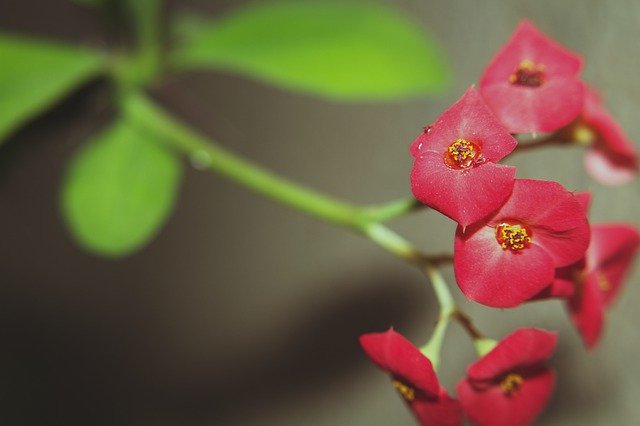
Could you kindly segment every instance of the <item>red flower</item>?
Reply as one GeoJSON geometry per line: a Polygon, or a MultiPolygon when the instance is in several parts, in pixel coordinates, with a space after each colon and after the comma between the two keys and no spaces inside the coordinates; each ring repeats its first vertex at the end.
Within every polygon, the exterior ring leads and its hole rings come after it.
{"type": "Polygon", "coordinates": [[[391,329],[386,332],[365,334],[360,337],[360,343],[366,353],[377,366],[391,374],[393,386],[397,389],[422,426],[456,426],[462,424],[463,418],[462,409],[458,401],[451,398],[443,387],[439,383],[430,360],[423,355],[420,351],[401,335],[391,329]]]}
{"type": "Polygon", "coordinates": [[[466,377],[457,384],[458,396],[466,414],[473,423],[480,426],[517,426],[527,424],[534,420],[546,406],[554,386],[554,374],[545,364],[555,349],[557,338],[556,333],[530,328],[517,330],[498,343],[496,347],[483,357],[468,367],[466,377]]]}
{"type": "Polygon", "coordinates": [[[557,289],[572,287],[573,291],[567,302],[570,318],[581,335],[586,346],[590,349],[597,344],[603,327],[605,310],[612,302],[618,293],[628,271],[640,246],[640,234],[636,228],[625,224],[598,224],[592,226],[592,239],[584,259],[576,264],[558,270],[550,292],[552,296],[563,296],[562,291],[557,289]]]}
{"type": "Polygon", "coordinates": [[[520,22],[510,39],[489,63],[480,81],[480,92],[496,115],[512,133],[535,132],[548,132],[556,130],[570,123],[579,113],[582,107],[584,87],[582,82],[577,78],[582,66],[581,57],[566,49],[538,30],[531,22],[525,20],[520,22]]]}
{"type": "Polygon", "coordinates": [[[411,175],[411,185],[414,196],[423,203],[439,211],[464,226],[477,221],[502,205],[512,191],[516,168],[495,163],[514,150],[517,143],[495,118],[477,92],[470,87],[463,96],[445,112],[412,143],[410,150],[415,159],[411,175]]]}
{"type": "Polygon", "coordinates": [[[592,149],[588,150],[585,157],[585,167],[591,176],[602,183],[612,185],[617,185],[629,182],[637,175],[639,166],[637,152],[633,144],[627,137],[619,125],[604,108],[599,94],[593,89],[587,88],[582,114],[570,128],[571,132],[570,136],[572,140],[592,146],[592,149]]]}
{"type": "Polygon", "coordinates": [[[510,197],[500,210],[469,228],[458,226],[454,246],[454,270],[459,287],[468,298],[489,306],[498,307],[513,307],[533,297],[545,288],[553,279],[556,268],[573,264],[583,257],[589,243],[590,230],[584,210],[577,198],[556,182],[521,179],[517,179],[510,197]]]}

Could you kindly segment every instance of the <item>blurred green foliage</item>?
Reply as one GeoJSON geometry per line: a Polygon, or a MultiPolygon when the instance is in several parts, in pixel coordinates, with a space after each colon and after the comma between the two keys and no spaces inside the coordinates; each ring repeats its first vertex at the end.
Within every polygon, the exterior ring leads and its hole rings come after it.
{"type": "Polygon", "coordinates": [[[0,143],[11,133],[31,118],[49,108],[73,89],[101,70],[104,60],[100,53],[65,45],[0,34],[0,143]]]}
{"type": "Polygon", "coordinates": [[[88,250],[107,256],[121,256],[134,251],[148,241],[165,221],[174,206],[181,174],[181,169],[178,159],[165,149],[153,135],[143,133],[121,118],[111,127],[84,146],[72,160],[64,183],[61,201],[63,214],[77,241],[88,250]]]}
{"type": "Polygon", "coordinates": [[[341,100],[394,99],[420,96],[442,90],[449,81],[449,71],[440,49],[416,24],[393,9],[377,2],[323,1],[285,1],[250,4],[206,25],[187,20],[179,24],[186,40],[173,57],[179,67],[220,69],[233,71],[290,89],[341,100]]]}
{"type": "MultiPolygon", "coordinates": [[[[31,119],[43,112],[91,77],[102,74],[110,78],[115,89],[116,107],[122,108],[128,95],[142,92],[168,73],[202,69],[234,72],[291,90],[340,101],[389,100],[417,97],[442,90],[449,82],[449,69],[438,46],[412,21],[391,7],[377,2],[348,0],[270,1],[249,4],[213,21],[184,19],[174,24],[180,39],[169,41],[162,21],[163,0],[73,0],[80,4],[97,7],[96,12],[111,6],[126,13],[124,27],[130,26],[135,39],[134,48],[108,53],[0,34],[0,142],[31,119]],[[174,48],[164,52],[167,41],[174,48]]],[[[175,200],[181,173],[179,160],[159,144],[161,136],[148,134],[119,118],[108,130],[93,139],[72,160],[63,185],[61,203],[63,216],[75,239],[89,251],[109,257],[126,255],[140,248],[154,236],[170,214],[175,200]]]]}

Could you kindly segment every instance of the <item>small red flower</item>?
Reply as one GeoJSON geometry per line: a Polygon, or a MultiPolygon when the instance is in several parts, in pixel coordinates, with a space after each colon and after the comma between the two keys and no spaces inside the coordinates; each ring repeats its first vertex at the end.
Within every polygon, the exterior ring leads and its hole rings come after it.
{"type": "Polygon", "coordinates": [[[451,398],[443,387],[439,383],[431,362],[414,346],[406,338],[391,329],[386,332],[365,334],[360,337],[361,346],[372,361],[382,369],[390,373],[393,385],[403,398],[422,426],[457,426],[462,424],[463,418],[462,408],[457,400],[451,398]]]}
{"type": "Polygon", "coordinates": [[[516,169],[513,167],[495,164],[501,159],[511,152],[517,144],[515,140],[496,119],[477,92],[470,87],[463,96],[445,112],[412,143],[410,150],[415,160],[411,175],[411,185],[414,196],[423,203],[439,211],[464,226],[475,222],[500,207],[508,197],[512,190],[516,169]]]}
{"type": "Polygon", "coordinates": [[[522,20],[508,41],[489,63],[480,81],[480,92],[501,122],[513,133],[534,132],[551,132],[569,124],[579,113],[582,107],[584,87],[578,76],[583,64],[580,56],[568,50],[538,30],[530,21],[522,20]]]}
{"type": "Polygon", "coordinates": [[[630,225],[624,224],[597,224],[592,226],[592,239],[584,259],[576,264],[558,270],[550,292],[552,296],[564,296],[559,289],[572,287],[573,291],[567,301],[570,318],[581,335],[586,346],[591,349],[598,343],[603,327],[605,310],[612,303],[619,291],[640,246],[640,234],[637,229],[630,225]]]}
{"type": "Polygon", "coordinates": [[[588,88],[582,113],[574,124],[570,126],[572,140],[589,145],[593,148],[588,150],[585,157],[585,168],[593,178],[604,184],[617,185],[627,183],[636,177],[639,168],[637,151],[633,144],[627,137],[622,129],[609,113],[604,109],[600,96],[594,89],[588,88]]]}
{"type": "Polygon", "coordinates": [[[554,387],[554,374],[545,364],[555,350],[557,339],[556,333],[530,328],[517,330],[498,343],[496,347],[483,357],[468,367],[466,377],[457,384],[458,396],[466,414],[473,423],[479,426],[518,426],[528,424],[538,416],[547,404],[554,387]]]}
{"type": "Polygon", "coordinates": [[[462,292],[470,299],[489,306],[498,307],[514,307],[533,297],[549,285],[553,279],[556,268],[573,264],[583,257],[589,243],[589,226],[584,209],[576,197],[556,182],[521,179],[516,179],[512,195],[497,212],[468,228],[458,226],[454,246],[454,268],[457,282],[462,292]]]}

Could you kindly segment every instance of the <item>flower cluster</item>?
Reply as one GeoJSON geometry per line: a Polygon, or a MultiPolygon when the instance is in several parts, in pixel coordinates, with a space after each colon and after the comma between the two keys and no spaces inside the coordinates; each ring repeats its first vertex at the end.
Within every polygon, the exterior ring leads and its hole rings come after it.
{"type": "MultiPolygon", "coordinates": [[[[640,233],[630,224],[590,224],[586,216],[591,195],[571,192],[557,182],[516,178],[516,167],[499,163],[520,147],[516,133],[533,133],[533,140],[522,147],[535,147],[551,143],[573,143],[588,148],[585,158],[586,171],[603,184],[621,184],[633,179],[638,171],[638,155],[632,143],[605,109],[598,94],[581,79],[582,58],[546,36],[529,21],[522,21],[512,36],[486,67],[477,89],[472,86],[432,124],[425,127],[409,148],[415,162],[411,171],[411,188],[416,199],[458,223],[454,241],[454,272],[459,289],[469,299],[491,307],[510,308],[532,301],[550,298],[564,298],[571,320],[589,348],[595,346],[601,334],[604,312],[614,300],[640,246],[640,233]]],[[[439,383],[427,350],[420,350],[394,331],[362,335],[361,344],[368,356],[391,376],[394,385],[422,425],[460,425],[465,418],[478,425],[523,425],[532,422],[545,406],[553,390],[554,374],[545,364],[556,348],[556,333],[530,328],[517,330],[488,350],[479,350],[481,358],[468,367],[466,376],[458,383],[456,400],[439,383]]]]}
{"type": "Polygon", "coordinates": [[[553,281],[556,270],[573,265],[583,258],[589,244],[591,231],[584,210],[575,195],[556,182],[517,179],[515,167],[497,164],[519,145],[511,134],[519,132],[553,132],[548,140],[570,141],[591,147],[586,157],[587,170],[606,183],[623,182],[634,176],[638,167],[636,151],[620,128],[603,108],[597,95],[580,78],[581,58],[547,37],[527,21],[523,21],[506,44],[489,63],[480,81],[479,90],[471,88],[437,120],[425,129],[411,145],[410,151],[415,160],[410,178],[413,194],[418,200],[449,217],[459,224],[455,237],[454,264],[456,279],[461,290],[468,298],[488,306],[504,308],[517,306],[535,297],[553,281]]]}
{"type": "Polygon", "coordinates": [[[372,333],[361,336],[360,342],[366,354],[382,369],[390,374],[393,385],[422,425],[445,426],[460,426],[466,417],[477,425],[497,426],[504,425],[519,425],[528,423],[542,411],[551,395],[554,383],[554,374],[545,364],[552,355],[556,345],[556,334],[541,329],[529,328],[517,330],[500,341],[486,354],[468,367],[466,375],[457,385],[458,400],[451,398],[445,389],[440,385],[430,360],[401,335],[391,329],[383,333],[372,333]]]}

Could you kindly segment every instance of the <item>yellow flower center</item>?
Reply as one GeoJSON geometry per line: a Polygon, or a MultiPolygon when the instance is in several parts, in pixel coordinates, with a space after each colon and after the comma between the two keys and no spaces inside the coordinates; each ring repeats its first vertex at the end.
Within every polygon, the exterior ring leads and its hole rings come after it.
{"type": "Polygon", "coordinates": [[[516,252],[529,247],[532,240],[532,234],[531,230],[524,226],[519,224],[502,223],[496,226],[496,239],[502,248],[506,250],[510,250],[516,252]]]}
{"type": "Polygon", "coordinates": [[[542,85],[546,79],[545,72],[545,64],[537,64],[528,59],[526,59],[521,61],[516,69],[509,77],[509,81],[511,84],[529,87],[538,87],[542,85]]]}
{"type": "Polygon", "coordinates": [[[611,291],[613,287],[610,281],[604,273],[598,271],[597,276],[598,286],[602,292],[607,292],[611,291]]]}
{"type": "Polygon", "coordinates": [[[409,386],[398,380],[393,380],[392,383],[394,387],[402,396],[406,401],[410,402],[414,401],[415,397],[415,389],[409,386]]]}
{"type": "Polygon", "coordinates": [[[482,156],[480,147],[474,143],[461,138],[459,138],[452,143],[444,154],[444,161],[447,166],[454,169],[467,169],[472,167],[476,164],[482,162],[482,156]]]}
{"type": "Polygon", "coordinates": [[[500,384],[503,392],[506,396],[514,395],[518,393],[524,381],[523,377],[521,375],[514,373],[510,373],[504,378],[500,384]]]}

